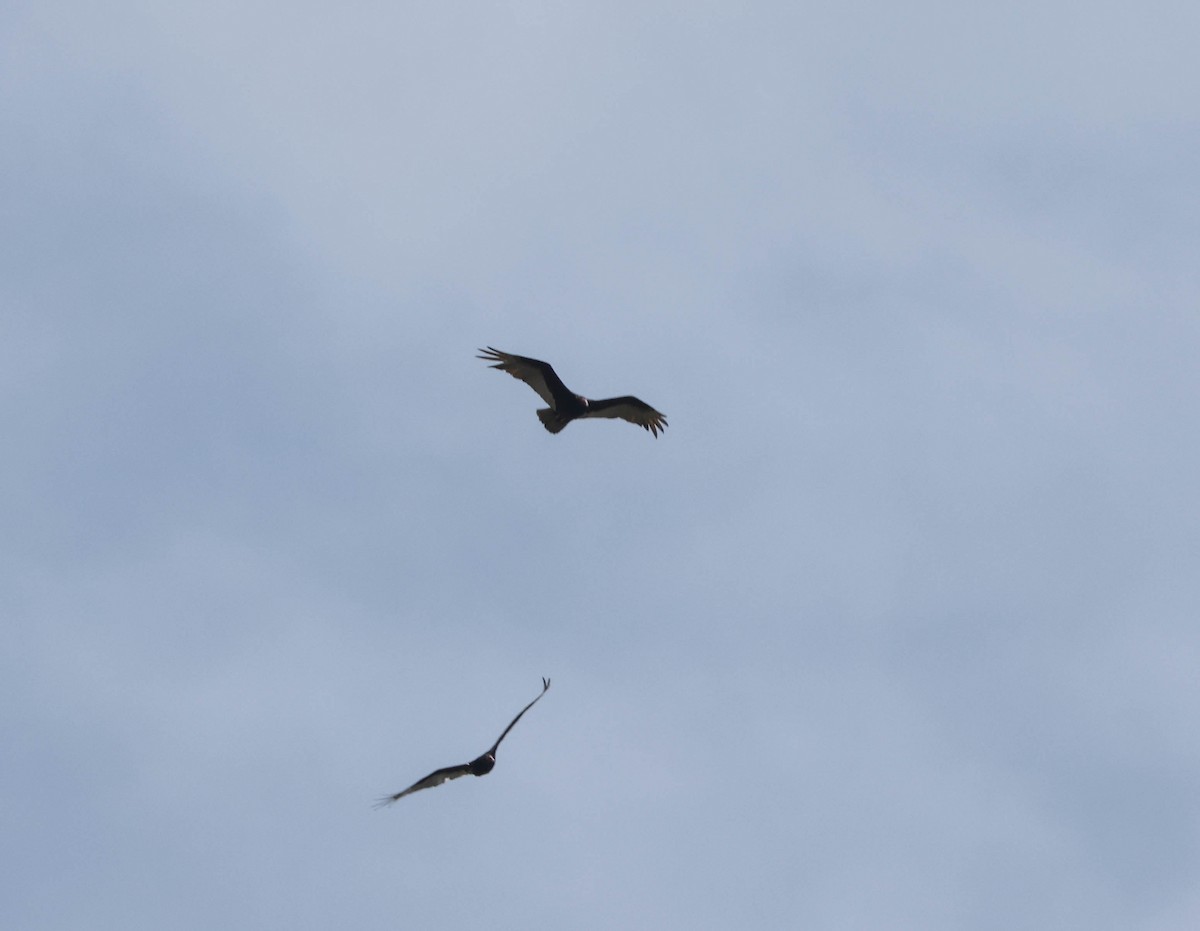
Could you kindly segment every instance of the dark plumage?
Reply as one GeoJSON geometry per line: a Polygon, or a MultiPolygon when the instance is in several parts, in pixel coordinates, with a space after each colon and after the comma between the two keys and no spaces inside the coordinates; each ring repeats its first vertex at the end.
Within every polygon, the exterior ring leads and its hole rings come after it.
{"type": "Polygon", "coordinates": [[[494,363],[491,367],[504,371],[529,385],[551,407],[537,410],[537,415],[548,431],[558,434],[571,420],[585,418],[620,418],[644,428],[657,437],[660,431],[665,431],[667,425],[666,416],[635,397],[625,396],[591,401],[570,391],[547,362],[510,354],[489,347],[476,357],[494,363]]]}
{"type": "Polygon", "coordinates": [[[435,771],[402,791],[378,800],[375,807],[384,807],[414,792],[439,785],[449,780],[467,775],[482,776],[490,772],[495,766],[498,747],[522,716],[543,696],[550,686],[550,679],[543,678],[543,690],[537,697],[522,709],[505,729],[490,749],[469,763],[443,768],[435,771]]]}

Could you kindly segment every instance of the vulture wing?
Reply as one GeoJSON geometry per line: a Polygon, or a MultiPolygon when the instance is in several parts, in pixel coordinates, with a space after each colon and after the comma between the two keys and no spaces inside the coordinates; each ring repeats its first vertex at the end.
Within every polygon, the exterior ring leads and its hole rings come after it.
{"type": "Polygon", "coordinates": [[[543,696],[550,686],[550,679],[543,677],[543,691],[521,710],[505,729],[492,747],[489,752],[494,756],[500,744],[507,735],[524,714],[527,711],[543,696]]]}
{"type": "Polygon", "coordinates": [[[471,772],[470,763],[440,769],[430,774],[404,790],[387,797],[379,799],[374,807],[378,808],[386,806],[405,796],[420,790],[437,786],[447,781],[467,775],[471,772]]]}
{"type": "Polygon", "coordinates": [[[620,418],[644,428],[657,437],[660,431],[665,431],[667,425],[666,416],[634,396],[623,396],[621,397],[590,401],[586,410],[580,418],[620,418]]]}
{"type": "Polygon", "coordinates": [[[489,347],[485,350],[481,349],[478,358],[494,363],[491,367],[501,370],[526,383],[549,405],[554,409],[561,400],[568,400],[574,397],[548,363],[531,358],[510,354],[489,347]]]}

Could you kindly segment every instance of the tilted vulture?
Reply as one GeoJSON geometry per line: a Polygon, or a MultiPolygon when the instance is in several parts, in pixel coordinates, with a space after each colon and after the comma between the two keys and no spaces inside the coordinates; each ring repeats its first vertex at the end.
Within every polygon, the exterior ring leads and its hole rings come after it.
{"type": "Polygon", "coordinates": [[[667,427],[666,416],[635,397],[625,396],[591,401],[570,391],[548,363],[534,359],[510,354],[489,347],[476,357],[494,363],[491,367],[504,371],[529,385],[551,407],[537,410],[537,415],[548,431],[558,434],[571,420],[583,418],[620,418],[644,428],[656,436],[667,427]]]}
{"type": "Polygon", "coordinates": [[[430,774],[402,791],[378,800],[374,807],[378,808],[386,806],[413,792],[439,785],[447,781],[467,775],[482,776],[490,772],[495,766],[498,747],[522,716],[543,696],[550,686],[550,679],[543,678],[543,690],[538,696],[521,710],[506,728],[489,750],[469,763],[439,769],[430,774]]]}

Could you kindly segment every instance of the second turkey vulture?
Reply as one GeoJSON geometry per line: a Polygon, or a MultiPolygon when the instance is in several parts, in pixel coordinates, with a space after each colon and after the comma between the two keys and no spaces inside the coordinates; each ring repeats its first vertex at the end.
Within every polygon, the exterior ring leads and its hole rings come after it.
{"type": "Polygon", "coordinates": [[[506,728],[489,750],[470,762],[437,770],[405,789],[392,795],[379,799],[374,807],[378,808],[386,806],[411,793],[424,789],[437,786],[447,781],[467,775],[482,776],[490,772],[495,766],[498,747],[522,716],[543,696],[550,686],[550,679],[543,678],[543,690],[538,696],[521,710],[506,728]]]}
{"type": "Polygon", "coordinates": [[[585,418],[620,418],[644,428],[657,437],[660,431],[665,431],[667,424],[665,416],[636,397],[626,396],[597,400],[590,400],[570,391],[547,362],[507,353],[489,347],[476,357],[494,363],[491,367],[504,371],[528,384],[551,407],[537,410],[537,415],[547,430],[552,433],[559,433],[571,420],[585,418]]]}

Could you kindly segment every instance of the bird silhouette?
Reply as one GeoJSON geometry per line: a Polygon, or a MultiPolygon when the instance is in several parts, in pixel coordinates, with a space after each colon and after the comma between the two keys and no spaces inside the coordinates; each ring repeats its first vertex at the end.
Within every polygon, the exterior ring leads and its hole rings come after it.
{"type": "Polygon", "coordinates": [[[490,772],[495,766],[498,747],[522,716],[543,696],[550,686],[550,680],[543,677],[543,691],[518,713],[501,734],[489,750],[470,762],[437,770],[405,789],[392,795],[379,799],[373,807],[380,808],[389,805],[414,792],[439,785],[447,781],[467,775],[482,776],[490,772]]]}
{"type": "Polygon", "coordinates": [[[547,430],[552,433],[559,433],[571,420],[587,418],[620,418],[642,427],[656,436],[667,427],[666,416],[632,395],[596,400],[590,400],[569,390],[547,362],[508,353],[489,347],[480,351],[478,358],[494,363],[491,367],[507,373],[529,385],[551,407],[537,410],[537,415],[547,430]]]}

